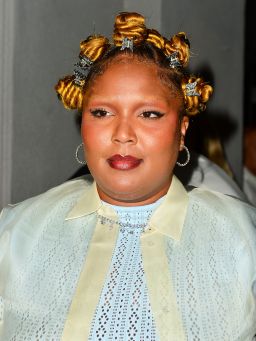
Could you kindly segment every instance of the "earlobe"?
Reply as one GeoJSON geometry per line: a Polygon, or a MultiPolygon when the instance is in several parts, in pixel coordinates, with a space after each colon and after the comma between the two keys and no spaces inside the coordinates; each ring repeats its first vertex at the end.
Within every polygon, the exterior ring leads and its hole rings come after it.
{"type": "Polygon", "coordinates": [[[189,125],[189,120],[188,116],[184,116],[182,119],[181,124],[181,134],[184,138],[185,137],[187,129],[188,129],[189,125]]]}
{"type": "Polygon", "coordinates": [[[179,150],[181,151],[183,148],[185,142],[185,138],[186,132],[188,128],[189,124],[189,120],[188,116],[185,116],[182,118],[180,130],[181,134],[180,141],[180,146],[179,150]]]}

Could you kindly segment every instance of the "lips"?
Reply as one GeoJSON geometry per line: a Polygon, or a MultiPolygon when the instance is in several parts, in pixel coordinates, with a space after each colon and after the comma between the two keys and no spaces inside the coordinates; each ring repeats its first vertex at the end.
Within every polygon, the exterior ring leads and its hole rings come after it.
{"type": "Polygon", "coordinates": [[[139,166],[142,161],[142,159],[139,159],[135,157],[129,155],[123,156],[119,154],[117,154],[112,156],[107,160],[111,168],[113,168],[119,170],[130,170],[135,168],[139,166]]]}

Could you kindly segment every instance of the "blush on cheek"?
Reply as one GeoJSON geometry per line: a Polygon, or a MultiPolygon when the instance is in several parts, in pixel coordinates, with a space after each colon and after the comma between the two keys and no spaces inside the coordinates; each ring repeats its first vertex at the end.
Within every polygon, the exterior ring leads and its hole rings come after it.
{"type": "Polygon", "coordinates": [[[81,128],[81,133],[84,144],[88,143],[87,142],[90,144],[96,141],[97,141],[97,137],[101,136],[97,133],[97,132],[94,125],[87,122],[83,122],[81,128]]]}

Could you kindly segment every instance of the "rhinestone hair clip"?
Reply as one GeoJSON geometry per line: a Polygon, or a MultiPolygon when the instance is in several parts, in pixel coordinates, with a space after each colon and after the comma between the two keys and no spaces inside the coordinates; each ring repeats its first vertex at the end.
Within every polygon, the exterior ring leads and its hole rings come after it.
{"type": "Polygon", "coordinates": [[[73,65],[75,66],[74,71],[75,78],[74,80],[75,84],[79,85],[80,86],[82,85],[88,74],[93,63],[88,57],[84,56],[79,56],[79,62],[73,65]]]}
{"type": "Polygon", "coordinates": [[[186,95],[189,96],[199,96],[201,95],[197,92],[196,91],[197,81],[191,83],[187,83],[185,87],[186,91],[186,95]]]}
{"type": "Polygon", "coordinates": [[[177,68],[182,67],[182,65],[179,59],[178,55],[179,55],[177,51],[176,51],[171,54],[167,56],[167,58],[169,61],[169,66],[172,68],[177,68]]]}
{"type": "Polygon", "coordinates": [[[133,51],[133,40],[129,38],[125,37],[122,40],[122,45],[120,49],[121,51],[127,49],[131,49],[129,50],[133,51]]]}

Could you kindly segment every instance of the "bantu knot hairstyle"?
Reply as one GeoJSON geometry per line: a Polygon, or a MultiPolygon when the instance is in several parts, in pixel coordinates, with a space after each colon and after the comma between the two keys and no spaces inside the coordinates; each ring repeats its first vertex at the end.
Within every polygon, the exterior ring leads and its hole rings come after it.
{"type": "Polygon", "coordinates": [[[90,80],[98,74],[99,69],[104,69],[109,61],[122,54],[128,54],[152,61],[168,74],[168,79],[184,97],[184,107],[188,116],[195,115],[201,111],[205,110],[206,104],[213,91],[212,87],[201,79],[194,76],[189,76],[185,68],[188,64],[189,60],[189,56],[190,44],[184,32],[181,32],[168,39],[164,37],[157,31],[146,27],[144,17],[137,13],[130,13],[124,12],[117,15],[115,20],[112,44],[106,37],[97,35],[89,37],[80,43],[79,61],[75,65],[74,73],[59,80],[55,88],[58,95],[66,108],[73,109],[82,110],[84,94],[90,83],[90,80]]]}
{"type": "Polygon", "coordinates": [[[83,97],[84,93],[83,89],[85,85],[86,81],[86,77],[83,77],[83,70],[85,75],[86,68],[87,70],[91,64],[83,67],[82,64],[83,58],[88,59],[89,63],[92,63],[96,61],[106,53],[110,46],[108,39],[103,36],[89,36],[88,38],[80,43],[80,52],[79,56],[80,62],[78,66],[80,65],[81,73],[80,71],[81,78],[76,74],[67,76],[62,79],[60,79],[55,88],[59,97],[67,109],[75,109],[82,110],[83,97]]]}
{"type": "Polygon", "coordinates": [[[183,77],[181,85],[184,96],[185,101],[185,105],[186,111],[189,116],[193,116],[197,114],[198,112],[203,111],[205,110],[207,101],[208,101],[213,91],[212,87],[208,84],[206,84],[202,78],[198,78],[194,76],[189,76],[191,77],[183,77]],[[192,85],[193,83],[193,87],[194,95],[189,95],[189,91],[188,89],[190,84],[192,85]]]}
{"type": "Polygon", "coordinates": [[[114,26],[113,41],[115,46],[122,46],[122,42],[124,37],[125,37],[132,40],[134,44],[138,44],[142,42],[146,39],[147,35],[147,29],[145,25],[145,20],[143,16],[139,14],[135,13],[128,13],[124,12],[119,14],[116,18],[114,26]]]}

